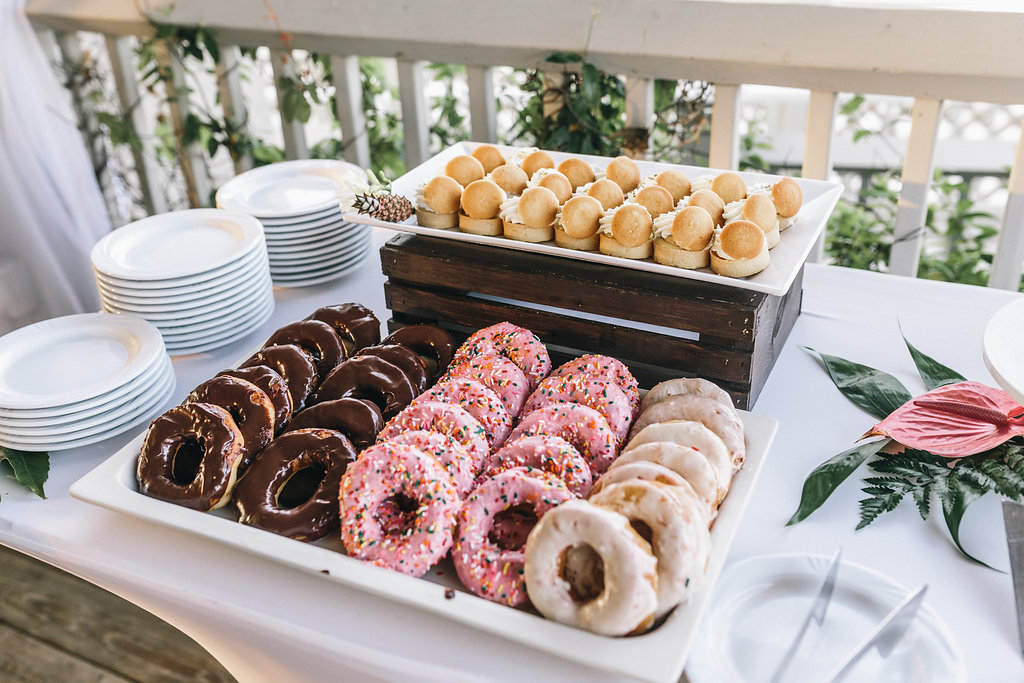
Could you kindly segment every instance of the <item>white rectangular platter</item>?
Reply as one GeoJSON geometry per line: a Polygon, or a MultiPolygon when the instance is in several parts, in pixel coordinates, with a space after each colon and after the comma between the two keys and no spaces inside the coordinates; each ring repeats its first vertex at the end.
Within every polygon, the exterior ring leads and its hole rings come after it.
{"type": "Polygon", "coordinates": [[[150,522],[196,534],[319,577],[327,590],[334,581],[391,600],[417,607],[589,667],[653,682],[675,682],[682,672],[699,620],[722,568],[779,425],[772,417],[740,411],[746,432],[747,454],[744,467],[736,476],[712,529],[712,549],[705,581],[689,602],[677,608],[662,625],[645,635],[622,638],[605,637],[547,620],[533,612],[492,603],[465,591],[448,559],[421,579],[376,567],[345,556],[339,540],[308,544],[237,523],[228,513],[203,513],[151,498],[139,493],[135,469],[144,434],[140,435],[70,487],[72,497],[150,522]],[[445,599],[445,589],[451,587],[460,591],[457,599],[445,599]]]}
{"type": "MultiPolygon", "coordinates": [[[[393,223],[379,220],[363,214],[348,213],[343,217],[349,221],[434,237],[557,256],[737,287],[777,296],[785,294],[806,260],[842,193],[844,187],[838,183],[795,178],[803,193],[803,204],[792,226],[783,232],[780,244],[770,251],[771,263],[764,271],[747,278],[733,278],[716,274],[708,268],[689,270],[657,263],[652,259],[637,260],[611,256],[595,251],[579,251],[558,246],[553,242],[529,243],[498,236],[481,236],[461,232],[458,228],[440,229],[419,226],[414,215],[402,223],[393,223]]],[[[443,173],[447,162],[455,156],[469,154],[482,143],[462,142],[451,146],[393,182],[392,192],[405,196],[415,203],[417,186],[443,173]]],[[[681,170],[692,180],[705,175],[715,175],[721,171],[707,168],[637,161],[642,177],[670,168],[681,170]]],[[[550,152],[556,164],[571,156],[584,159],[603,169],[610,160],[606,157],[550,152]]],[[[758,183],[768,183],[778,180],[779,176],[745,172],[740,174],[749,186],[758,183]]],[[[497,146],[507,157],[517,148],[497,146]]]]}

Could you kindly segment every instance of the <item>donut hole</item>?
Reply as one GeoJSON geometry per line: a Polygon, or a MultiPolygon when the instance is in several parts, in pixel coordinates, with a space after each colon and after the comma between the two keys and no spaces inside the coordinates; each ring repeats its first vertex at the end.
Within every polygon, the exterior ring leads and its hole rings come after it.
{"type": "Polygon", "coordinates": [[[630,520],[630,525],[636,533],[649,543],[652,543],[653,532],[650,526],[645,521],[638,519],[630,520]]]}
{"type": "Polygon", "coordinates": [[[559,564],[559,576],[569,587],[570,597],[577,603],[585,604],[595,599],[604,592],[604,561],[594,548],[588,544],[575,544],[562,551],[559,564]]]}
{"type": "Polygon", "coordinates": [[[326,475],[327,471],[323,465],[314,463],[309,466],[299,470],[292,474],[277,493],[276,504],[279,509],[293,509],[309,501],[314,495],[326,475]]]}
{"type": "Polygon", "coordinates": [[[417,513],[421,506],[418,500],[403,493],[399,492],[394,495],[383,500],[377,509],[376,517],[381,527],[387,534],[392,535],[400,534],[410,527],[414,521],[417,513]]]}
{"type": "Polygon", "coordinates": [[[522,548],[525,544],[529,534],[538,521],[538,517],[532,505],[528,504],[511,506],[497,513],[494,517],[492,528],[488,535],[488,541],[502,550],[514,550],[522,548]]]}
{"type": "Polygon", "coordinates": [[[171,478],[174,483],[180,486],[184,486],[194,482],[199,473],[202,461],[205,455],[205,449],[202,441],[194,437],[189,437],[181,441],[174,453],[171,465],[171,478]]]}

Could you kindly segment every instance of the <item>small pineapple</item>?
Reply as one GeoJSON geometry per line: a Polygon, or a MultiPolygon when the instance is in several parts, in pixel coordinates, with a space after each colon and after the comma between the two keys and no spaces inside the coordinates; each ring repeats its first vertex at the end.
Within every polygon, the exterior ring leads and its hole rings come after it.
{"type": "Polygon", "coordinates": [[[366,214],[383,221],[399,223],[412,216],[413,206],[409,199],[401,195],[392,194],[390,181],[378,179],[371,170],[367,170],[367,177],[370,182],[369,187],[362,192],[357,192],[352,200],[352,209],[362,214],[366,214]]]}

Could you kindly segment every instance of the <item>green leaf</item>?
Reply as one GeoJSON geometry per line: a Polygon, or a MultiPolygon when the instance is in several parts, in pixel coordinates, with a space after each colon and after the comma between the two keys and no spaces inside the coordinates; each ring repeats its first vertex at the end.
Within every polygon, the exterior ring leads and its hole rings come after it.
{"type": "Polygon", "coordinates": [[[972,561],[992,569],[994,568],[967,552],[960,541],[959,530],[962,518],[969,505],[986,493],[987,489],[981,487],[968,477],[960,476],[957,468],[944,479],[944,485],[938,490],[942,506],[944,518],[951,537],[959,551],[966,557],[972,561]]]}
{"type": "Polygon", "coordinates": [[[998,494],[1019,502],[1024,500],[1024,477],[1013,470],[1006,464],[993,459],[965,460],[958,465],[958,470],[972,470],[984,477],[982,481],[998,494]]]}
{"type": "Polygon", "coordinates": [[[593,108],[598,106],[601,97],[600,82],[600,75],[596,67],[589,63],[584,63],[582,70],[582,82],[583,98],[586,103],[593,108]]]}
{"type": "Polygon", "coordinates": [[[808,347],[803,347],[809,351],[818,354],[838,389],[854,403],[881,421],[912,398],[908,390],[892,375],[848,360],[818,352],[808,347]]]}
{"type": "Polygon", "coordinates": [[[199,140],[201,124],[199,117],[193,113],[189,113],[186,117],[184,123],[184,128],[182,136],[182,145],[186,147],[199,140]]]}
{"type": "Polygon", "coordinates": [[[562,51],[550,53],[543,61],[556,64],[564,64],[582,62],[583,60],[580,54],[574,52],[562,51]]]}
{"type": "Polygon", "coordinates": [[[912,491],[913,496],[922,520],[927,520],[930,513],[931,485],[916,486],[912,491]]]}
{"type": "Polygon", "coordinates": [[[859,142],[860,140],[873,134],[873,131],[866,129],[859,129],[854,132],[853,138],[853,142],[859,142]]]}
{"type": "Polygon", "coordinates": [[[909,342],[901,330],[901,334],[911,355],[924,383],[929,391],[945,385],[966,381],[965,377],[921,352],[909,342]]]}
{"type": "Polygon", "coordinates": [[[842,107],[841,112],[844,115],[850,115],[860,107],[864,103],[865,99],[863,95],[858,94],[853,97],[842,107]]]}
{"type": "Polygon", "coordinates": [[[27,452],[10,449],[0,446],[0,462],[6,461],[14,471],[15,480],[33,492],[41,498],[46,498],[43,487],[48,477],[49,469],[49,454],[44,452],[27,452]]]}
{"type": "Polygon", "coordinates": [[[787,527],[805,519],[822,505],[839,485],[851,475],[867,458],[875,454],[888,443],[890,439],[882,439],[876,441],[864,443],[837,455],[822,463],[809,474],[804,483],[800,502],[797,510],[787,522],[787,527]]]}
{"type": "Polygon", "coordinates": [[[898,506],[908,489],[904,487],[893,489],[885,489],[875,490],[873,486],[862,490],[873,497],[860,500],[860,520],[855,530],[859,530],[869,525],[883,513],[892,511],[898,506]]]}

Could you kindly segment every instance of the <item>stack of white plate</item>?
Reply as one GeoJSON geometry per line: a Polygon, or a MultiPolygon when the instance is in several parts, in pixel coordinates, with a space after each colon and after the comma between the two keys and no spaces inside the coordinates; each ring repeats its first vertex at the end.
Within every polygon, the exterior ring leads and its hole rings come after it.
{"type": "Polygon", "coordinates": [[[159,331],[145,320],[133,316],[90,313],[52,319],[24,327],[0,338],[0,446],[30,452],[64,450],[104,440],[154,417],[162,411],[175,389],[175,375],[159,331]]]}
{"type": "Polygon", "coordinates": [[[362,169],[346,162],[334,160],[298,160],[263,166],[238,175],[220,188],[216,195],[217,207],[249,214],[259,219],[264,228],[271,273],[275,285],[293,287],[315,285],[344,276],[360,265],[371,252],[371,228],[342,220],[339,204],[339,191],[365,183],[362,169]]]}
{"type": "Polygon", "coordinates": [[[154,324],[162,334],[168,351],[173,354],[197,353],[228,344],[256,330],[269,318],[274,309],[273,287],[261,223],[249,215],[215,209],[196,209],[152,216],[117,229],[99,241],[92,250],[92,263],[104,311],[130,314],[142,317],[154,324]]]}

